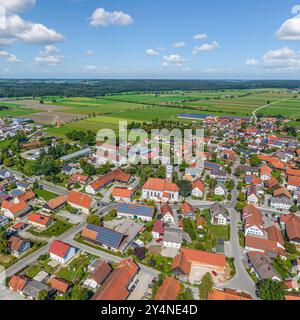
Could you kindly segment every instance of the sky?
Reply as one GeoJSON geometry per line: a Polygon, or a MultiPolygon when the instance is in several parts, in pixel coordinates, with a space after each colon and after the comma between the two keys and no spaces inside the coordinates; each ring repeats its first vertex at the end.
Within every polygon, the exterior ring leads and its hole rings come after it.
{"type": "Polygon", "coordinates": [[[249,1],[233,0],[89,0],[0,0],[0,78],[45,78],[142,79],[300,79],[300,0],[253,0],[249,1]]]}

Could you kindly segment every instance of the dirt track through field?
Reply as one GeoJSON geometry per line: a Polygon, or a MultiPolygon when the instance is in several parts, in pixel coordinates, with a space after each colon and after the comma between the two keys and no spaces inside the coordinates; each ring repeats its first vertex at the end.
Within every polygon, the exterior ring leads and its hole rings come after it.
{"type": "Polygon", "coordinates": [[[55,124],[69,122],[74,122],[72,121],[83,119],[87,117],[84,115],[59,112],[46,111],[48,112],[42,112],[24,116],[23,118],[31,119],[36,122],[42,124],[55,124]]]}

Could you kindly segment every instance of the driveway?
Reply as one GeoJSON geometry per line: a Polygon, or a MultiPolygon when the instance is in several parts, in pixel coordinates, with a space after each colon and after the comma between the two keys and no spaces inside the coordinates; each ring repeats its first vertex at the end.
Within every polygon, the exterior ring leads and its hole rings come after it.
{"type": "Polygon", "coordinates": [[[152,281],[154,278],[154,276],[147,273],[140,272],[138,276],[138,282],[135,288],[128,298],[128,300],[142,300],[142,298],[146,293],[148,290],[148,286],[152,281]]]}

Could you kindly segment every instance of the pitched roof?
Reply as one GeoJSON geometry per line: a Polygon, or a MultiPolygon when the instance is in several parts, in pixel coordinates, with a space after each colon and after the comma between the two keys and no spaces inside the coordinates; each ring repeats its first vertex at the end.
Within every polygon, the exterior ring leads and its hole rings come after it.
{"type": "Polygon", "coordinates": [[[164,233],[164,225],[163,221],[159,220],[157,220],[154,225],[152,229],[152,232],[155,232],[160,234],[161,235],[165,234],[164,233]]]}
{"type": "Polygon", "coordinates": [[[287,169],[286,172],[287,175],[296,176],[300,177],[300,170],[291,169],[287,169]]]}
{"type": "Polygon", "coordinates": [[[253,226],[255,226],[261,230],[264,231],[262,213],[256,208],[251,204],[250,204],[243,209],[243,216],[245,228],[249,228],[253,226]]]}
{"type": "Polygon", "coordinates": [[[135,191],[134,189],[130,189],[123,187],[114,187],[112,191],[112,196],[115,197],[124,198],[128,198],[130,199],[133,195],[135,191]]]}
{"type": "Polygon", "coordinates": [[[192,205],[187,202],[184,202],[181,206],[181,211],[183,216],[184,216],[189,213],[191,212],[192,213],[196,212],[195,211],[195,210],[192,205]]]}
{"type": "Polygon", "coordinates": [[[28,206],[26,202],[24,201],[20,201],[19,203],[15,203],[7,201],[4,201],[2,204],[2,208],[7,210],[11,212],[13,215],[17,215],[20,212],[25,210],[28,206]]]}
{"type": "Polygon", "coordinates": [[[262,176],[264,175],[268,175],[270,178],[272,175],[272,169],[267,165],[265,165],[261,167],[260,174],[262,176]]]}
{"type": "Polygon", "coordinates": [[[264,254],[260,254],[250,253],[249,255],[248,253],[249,260],[251,264],[254,268],[260,279],[264,280],[265,279],[272,279],[275,277],[279,277],[272,264],[272,259],[268,256],[264,254]]]}
{"type": "Polygon", "coordinates": [[[162,191],[177,192],[179,191],[179,187],[175,184],[166,182],[166,180],[157,178],[148,178],[147,182],[146,182],[142,188],[143,189],[153,190],[162,191]]]}
{"type": "Polygon", "coordinates": [[[28,221],[31,222],[39,224],[43,226],[45,226],[49,223],[50,219],[50,217],[36,213],[34,213],[34,212],[30,214],[27,218],[28,221]]]}
{"type": "Polygon", "coordinates": [[[21,290],[25,287],[27,279],[24,276],[14,275],[10,280],[8,284],[8,285],[14,292],[23,291],[21,290]]]}
{"type": "Polygon", "coordinates": [[[71,247],[69,244],[63,242],[58,240],[54,240],[51,245],[49,251],[49,253],[51,253],[59,257],[64,258],[66,257],[66,255],[71,247]]]}
{"type": "Polygon", "coordinates": [[[31,242],[28,240],[26,240],[16,236],[11,236],[9,239],[9,246],[12,251],[14,251],[18,252],[23,244],[27,242],[31,242]]]}
{"type": "Polygon", "coordinates": [[[17,197],[19,201],[24,201],[26,202],[35,198],[35,193],[31,190],[30,190],[26,192],[25,193],[18,196],[17,197]]]}
{"type": "Polygon", "coordinates": [[[101,261],[97,266],[93,273],[88,277],[95,280],[97,284],[102,284],[107,278],[112,271],[112,267],[111,266],[108,262],[104,261],[101,261]]]}
{"type": "Polygon", "coordinates": [[[160,287],[157,292],[155,296],[155,300],[176,300],[180,292],[180,285],[178,281],[172,277],[169,277],[165,279],[160,287]]]}
{"type": "Polygon", "coordinates": [[[70,181],[75,182],[82,183],[86,183],[89,179],[89,177],[84,175],[77,174],[73,174],[70,178],[70,181]]]}
{"type": "Polygon", "coordinates": [[[277,241],[270,240],[256,237],[248,236],[249,235],[245,236],[245,247],[254,249],[258,250],[262,250],[266,253],[272,253],[278,255],[285,255],[285,252],[283,248],[278,247],[277,241]]]}
{"type": "Polygon", "coordinates": [[[140,216],[153,217],[155,212],[155,207],[151,206],[137,204],[131,203],[121,203],[123,204],[118,204],[116,207],[117,212],[119,213],[123,213],[135,215],[140,216]]]}
{"type": "Polygon", "coordinates": [[[49,282],[51,287],[56,290],[62,293],[66,293],[69,289],[70,288],[70,284],[64,280],[56,278],[52,278],[49,282]]]}
{"type": "Polygon", "coordinates": [[[289,214],[291,215],[282,215],[281,217],[281,221],[285,223],[285,226],[288,238],[290,239],[288,240],[296,240],[300,241],[300,217],[297,216],[293,214],[289,214]]]}
{"type": "Polygon", "coordinates": [[[288,185],[299,187],[300,187],[300,177],[294,176],[288,176],[288,185]]]}
{"type": "Polygon", "coordinates": [[[231,289],[229,289],[225,288],[224,290],[216,289],[212,290],[214,291],[208,293],[208,300],[225,300],[229,301],[238,300],[254,300],[249,294],[231,289]]]}
{"type": "Polygon", "coordinates": [[[139,266],[130,258],[128,258],[121,261],[109,276],[102,286],[98,290],[92,298],[91,300],[125,300],[129,295],[128,287],[133,278],[139,270],[139,266]]]}
{"type": "Polygon", "coordinates": [[[166,203],[162,205],[160,209],[161,213],[163,217],[167,214],[169,213],[170,214],[173,216],[174,216],[172,208],[170,207],[168,203],[166,203]]]}
{"type": "Polygon", "coordinates": [[[197,188],[203,193],[205,189],[205,185],[201,179],[197,179],[197,180],[193,182],[192,186],[193,190],[197,188]]]}
{"type": "Polygon", "coordinates": [[[88,195],[75,191],[71,191],[68,196],[67,201],[67,202],[84,208],[88,208],[91,206],[93,199],[90,195],[88,195]]]}
{"type": "Polygon", "coordinates": [[[292,198],[292,197],[291,193],[285,188],[284,187],[280,188],[274,191],[273,196],[274,194],[274,197],[284,196],[290,199],[292,198]]]}
{"type": "Polygon", "coordinates": [[[97,179],[90,184],[90,187],[97,191],[104,187],[106,185],[116,180],[117,181],[123,182],[125,183],[129,181],[131,177],[130,175],[124,172],[120,169],[119,168],[115,170],[110,172],[103,176],[97,179]]]}
{"type": "Polygon", "coordinates": [[[67,199],[67,197],[63,195],[62,195],[60,196],[59,196],[47,202],[47,206],[52,210],[53,210],[61,206],[66,203],[67,199]]]}
{"type": "Polygon", "coordinates": [[[266,230],[268,237],[269,240],[276,241],[282,245],[283,247],[284,243],[284,240],[282,234],[282,233],[279,228],[279,225],[277,228],[274,224],[273,226],[266,228],[266,230]]]}
{"type": "Polygon", "coordinates": [[[185,274],[189,274],[190,270],[192,264],[205,265],[209,265],[219,267],[225,267],[226,263],[225,255],[221,254],[211,253],[199,250],[187,249],[182,249],[180,253],[174,258],[172,266],[172,270],[176,269],[177,268],[181,269],[185,274]]]}

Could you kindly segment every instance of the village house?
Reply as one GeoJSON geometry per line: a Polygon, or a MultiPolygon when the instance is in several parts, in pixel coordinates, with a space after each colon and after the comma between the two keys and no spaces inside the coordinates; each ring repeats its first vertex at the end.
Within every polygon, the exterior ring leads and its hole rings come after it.
{"type": "Polygon", "coordinates": [[[264,237],[265,233],[263,220],[261,212],[256,208],[252,205],[247,205],[243,210],[243,214],[242,214],[244,229],[244,234],[245,236],[249,235],[257,237],[264,237]]]}
{"type": "Polygon", "coordinates": [[[130,175],[124,172],[120,169],[118,168],[97,179],[90,184],[85,188],[85,191],[90,194],[95,195],[101,191],[101,190],[115,182],[119,182],[125,184],[126,184],[130,181],[131,177],[130,175]]]}
{"type": "Polygon", "coordinates": [[[9,223],[9,219],[5,216],[0,216],[0,228],[1,228],[8,224],[9,223]]]}
{"type": "Polygon", "coordinates": [[[29,212],[30,208],[26,202],[24,201],[20,201],[19,203],[15,203],[7,201],[5,201],[2,203],[1,210],[3,211],[4,215],[10,219],[16,219],[29,212]]]}
{"type": "Polygon", "coordinates": [[[287,189],[291,191],[300,191],[300,177],[296,176],[288,176],[288,178],[287,189]]]}
{"type": "Polygon", "coordinates": [[[109,263],[105,261],[100,261],[96,268],[89,276],[89,277],[85,280],[84,285],[89,287],[93,289],[98,289],[106,280],[112,271],[113,269],[109,263]]]}
{"type": "Polygon", "coordinates": [[[164,222],[161,220],[157,220],[154,225],[152,229],[152,235],[153,239],[157,240],[158,239],[162,239],[164,236],[165,229],[164,226],[164,222]]]}
{"type": "Polygon", "coordinates": [[[178,281],[172,277],[169,277],[165,279],[162,284],[159,288],[155,296],[155,300],[168,301],[173,301],[177,300],[177,298],[181,290],[181,289],[180,285],[178,281]]]}
{"type": "Polygon", "coordinates": [[[295,245],[300,247],[300,217],[294,214],[289,214],[287,215],[281,215],[280,219],[280,223],[282,228],[286,233],[288,240],[295,245]]]}
{"type": "Polygon", "coordinates": [[[43,211],[50,213],[52,213],[56,212],[60,210],[64,207],[67,202],[67,196],[62,195],[48,201],[43,207],[43,211]]]}
{"type": "Polygon", "coordinates": [[[250,264],[252,268],[251,271],[254,272],[259,280],[262,281],[266,279],[276,280],[277,281],[281,281],[280,277],[279,276],[275,270],[273,266],[272,259],[268,256],[264,254],[258,253],[248,253],[248,259],[250,264]]]}
{"type": "Polygon", "coordinates": [[[135,191],[135,189],[124,187],[114,187],[111,194],[115,201],[124,202],[132,202],[135,191]]]}
{"type": "Polygon", "coordinates": [[[175,220],[173,211],[171,207],[170,207],[168,203],[166,203],[162,205],[160,209],[161,216],[161,220],[165,223],[168,224],[175,224],[175,220]]]}
{"type": "Polygon", "coordinates": [[[163,246],[166,248],[171,248],[180,249],[181,247],[183,235],[183,233],[181,229],[170,228],[166,228],[164,231],[164,237],[163,246]]]}
{"type": "Polygon", "coordinates": [[[247,253],[251,252],[267,254],[268,256],[273,257],[279,256],[283,258],[284,259],[286,259],[285,250],[284,246],[282,244],[275,240],[271,240],[263,238],[255,237],[247,235],[246,237],[245,235],[245,252],[247,253]]]}
{"type": "Polygon", "coordinates": [[[254,300],[249,294],[239,291],[232,289],[224,288],[226,289],[213,289],[213,291],[208,293],[208,297],[207,300],[226,301],[244,300],[248,301],[250,300],[254,300]]]}
{"type": "Polygon", "coordinates": [[[127,218],[135,220],[140,220],[148,222],[152,221],[155,213],[155,207],[144,205],[129,203],[125,203],[121,204],[117,204],[116,208],[118,218],[127,218]]]}
{"type": "Polygon", "coordinates": [[[179,198],[179,189],[177,185],[173,183],[170,183],[163,179],[153,178],[149,178],[142,188],[142,198],[146,200],[153,200],[159,202],[178,202],[179,198]]]}
{"type": "Polygon", "coordinates": [[[58,240],[54,240],[51,244],[49,251],[50,257],[51,259],[56,261],[62,264],[66,264],[67,263],[77,254],[78,250],[77,248],[73,247],[68,244],[58,240]]]}
{"type": "Polygon", "coordinates": [[[8,246],[11,253],[12,254],[16,257],[20,257],[21,256],[30,249],[31,245],[31,242],[28,240],[23,239],[17,236],[11,236],[8,241],[8,246]]]}
{"type": "Polygon", "coordinates": [[[192,196],[198,198],[202,198],[204,196],[205,190],[205,185],[201,179],[197,179],[197,180],[193,182],[192,187],[192,196]]]}
{"type": "Polygon", "coordinates": [[[126,300],[129,296],[131,290],[137,280],[137,276],[140,268],[131,258],[128,258],[123,260],[118,264],[98,290],[94,295],[91,300],[126,300]]]}
{"type": "Polygon", "coordinates": [[[32,212],[34,213],[29,214],[27,218],[28,223],[34,226],[35,227],[42,229],[46,229],[51,223],[51,218],[44,215],[36,213],[32,212]]]}
{"type": "Polygon", "coordinates": [[[84,194],[76,191],[71,191],[68,196],[67,199],[67,203],[74,208],[82,211],[83,213],[88,214],[93,211],[97,208],[97,202],[89,195],[84,194]]]}
{"type": "Polygon", "coordinates": [[[71,288],[71,284],[66,281],[62,279],[56,278],[58,277],[54,277],[50,279],[49,283],[51,288],[55,290],[56,291],[58,296],[62,296],[67,293],[68,293],[71,288]]]}
{"type": "Polygon", "coordinates": [[[186,202],[185,202],[181,205],[180,209],[180,213],[181,211],[182,218],[196,219],[195,213],[195,209],[194,208],[190,203],[186,202]]]}
{"type": "Polygon", "coordinates": [[[226,189],[224,185],[219,183],[220,184],[217,184],[214,190],[214,194],[217,196],[225,196],[226,194],[226,189]]]}
{"type": "Polygon", "coordinates": [[[228,223],[228,218],[226,213],[226,209],[220,204],[219,203],[215,203],[211,206],[210,211],[211,224],[220,225],[227,225],[228,223]]]}
{"type": "Polygon", "coordinates": [[[259,201],[258,192],[258,188],[254,185],[253,184],[249,186],[246,191],[246,195],[248,204],[253,204],[257,205],[259,201]]]}
{"type": "Polygon", "coordinates": [[[69,184],[76,184],[85,185],[89,182],[90,178],[87,176],[75,173],[75,174],[72,175],[69,180],[69,184]]]}
{"type": "Polygon", "coordinates": [[[221,254],[211,253],[199,250],[187,249],[183,248],[178,255],[174,258],[172,266],[172,272],[175,276],[182,277],[192,283],[200,283],[202,276],[208,272],[210,273],[214,272],[216,274],[219,281],[224,281],[226,269],[226,262],[225,255],[221,254]]]}
{"type": "Polygon", "coordinates": [[[271,209],[272,208],[278,210],[288,210],[294,205],[293,201],[285,198],[271,197],[270,202],[271,209]]]}
{"type": "Polygon", "coordinates": [[[272,176],[272,169],[267,165],[265,165],[261,167],[260,172],[260,178],[263,180],[261,181],[266,181],[270,179],[272,176]]]}
{"type": "Polygon", "coordinates": [[[121,246],[125,240],[127,236],[125,234],[118,232],[114,230],[99,226],[89,224],[81,231],[81,236],[87,241],[102,247],[105,249],[111,250],[115,252],[121,251],[126,248],[121,248],[121,246]]]}

